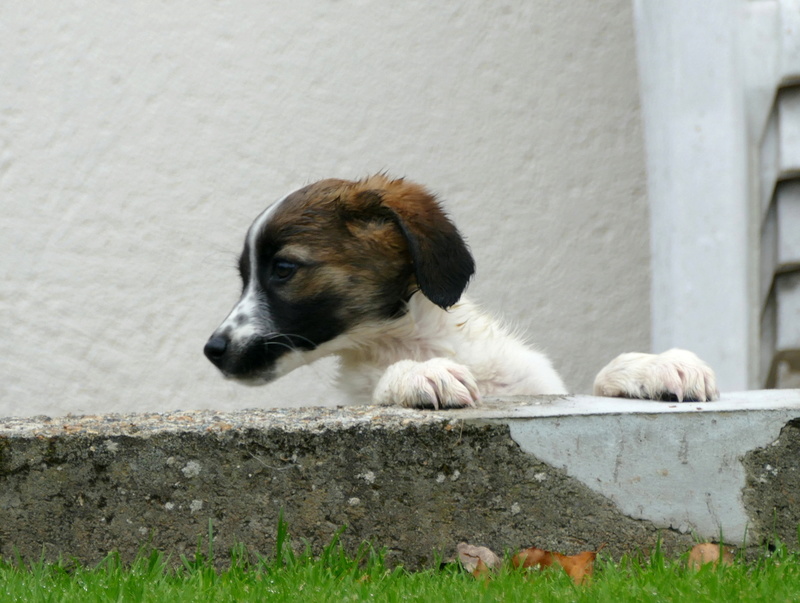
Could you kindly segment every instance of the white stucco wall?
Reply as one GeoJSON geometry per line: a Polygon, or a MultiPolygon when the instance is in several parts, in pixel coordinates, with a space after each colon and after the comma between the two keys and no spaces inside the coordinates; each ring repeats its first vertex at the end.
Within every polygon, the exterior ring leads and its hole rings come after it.
{"type": "Polygon", "coordinates": [[[631,10],[628,0],[532,1],[443,3],[358,1],[102,3],[44,0],[0,5],[0,415],[239,407],[331,402],[325,379],[331,364],[309,368],[265,388],[249,389],[223,380],[201,354],[202,344],[235,301],[239,288],[234,267],[246,227],[262,208],[295,187],[323,177],[358,177],[383,169],[423,182],[439,193],[470,242],[479,266],[470,294],[513,321],[550,354],[573,391],[588,392],[593,375],[608,358],[624,350],[649,349],[649,236],[631,10]]]}

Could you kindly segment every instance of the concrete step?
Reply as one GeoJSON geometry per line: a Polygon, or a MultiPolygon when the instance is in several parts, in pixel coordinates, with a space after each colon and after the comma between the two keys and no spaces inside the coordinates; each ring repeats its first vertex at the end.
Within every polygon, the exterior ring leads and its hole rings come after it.
{"type": "Polygon", "coordinates": [[[30,559],[72,556],[91,564],[116,549],[128,560],[145,544],[176,554],[193,552],[212,524],[216,550],[223,562],[228,548],[240,542],[259,555],[271,553],[279,514],[282,508],[297,545],[324,546],[340,526],[348,525],[342,541],[352,548],[365,539],[389,550],[389,559],[415,568],[434,562],[434,552],[450,557],[458,541],[466,541],[500,550],[536,546],[572,553],[606,544],[612,554],[650,550],[660,536],[667,551],[683,552],[697,539],[723,539],[732,544],[758,545],[776,536],[795,549],[800,518],[800,390],[770,390],[725,395],[714,403],[663,403],[576,396],[487,400],[479,409],[433,412],[376,407],[277,409],[219,413],[204,411],[156,414],[15,418],[0,419],[0,555],[30,559]]]}

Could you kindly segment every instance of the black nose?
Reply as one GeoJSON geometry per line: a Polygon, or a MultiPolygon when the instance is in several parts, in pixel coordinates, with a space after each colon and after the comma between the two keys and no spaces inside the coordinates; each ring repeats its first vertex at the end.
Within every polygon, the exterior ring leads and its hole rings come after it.
{"type": "Polygon", "coordinates": [[[225,336],[214,334],[207,342],[204,347],[204,353],[209,360],[214,364],[219,367],[222,363],[228,344],[228,340],[225,336]]]}

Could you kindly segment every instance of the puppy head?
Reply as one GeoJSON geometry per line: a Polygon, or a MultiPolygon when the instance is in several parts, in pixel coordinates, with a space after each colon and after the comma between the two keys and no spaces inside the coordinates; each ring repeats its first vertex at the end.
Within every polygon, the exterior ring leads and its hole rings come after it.
{"type": "Polygon", "coordinates": [[[303,363],[296,352],[311,351],[366,322],[390,320],[404,314],[408,298],[417,290],[444,309],[457,302],[474,271],[474,262],[461,235],[429,192],[417,184],[380,175],[362,181],[324,180],[295,191],[263,212],[250,227],[238,265],[244,288],[240,300],[206,344],[205,355],[227,376],[253,382],[268,382],[303,363]]]}

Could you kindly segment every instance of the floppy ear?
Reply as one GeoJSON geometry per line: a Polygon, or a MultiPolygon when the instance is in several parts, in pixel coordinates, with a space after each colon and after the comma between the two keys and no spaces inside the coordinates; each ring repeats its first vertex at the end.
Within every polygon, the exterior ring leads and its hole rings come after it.
{"type": "Polygon", "coordinates": [[[444,212],[433,195],[418,185],[400,180],[390,182],[386,189],[364,191],[359,195],[363,201],[368,199],[374,203],[379,200],[382,207],[388,210],[407,242],[417,283],[423,294],[435,304],[445,309],[455,304],[461,296],[475,270],[474,260],[465,241],[456,227],[444,212]]]}

